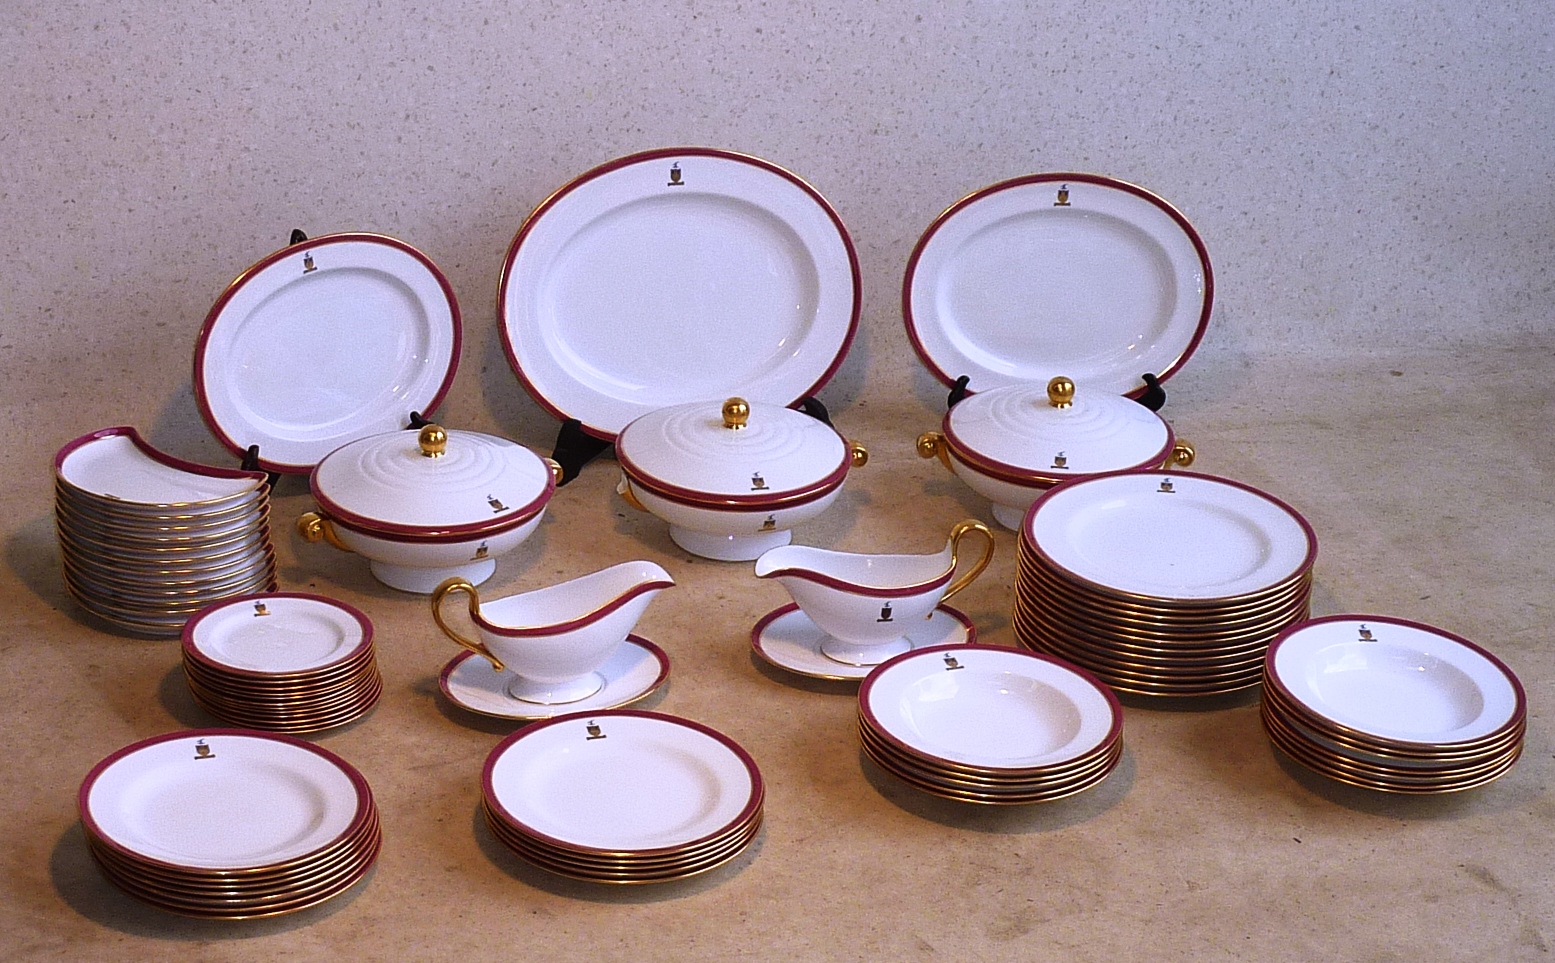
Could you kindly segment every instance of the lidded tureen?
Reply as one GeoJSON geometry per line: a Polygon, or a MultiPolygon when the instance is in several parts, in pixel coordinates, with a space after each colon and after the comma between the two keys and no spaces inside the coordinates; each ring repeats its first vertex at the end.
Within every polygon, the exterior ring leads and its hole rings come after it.
{"type": "Polygon", "coordinates": [[[804,413],[784,407],[731,398],[723,402],[693,402],[652,411],[633,420],[616,437],[616,453],[624,474],[617,490],[633,505],[669,521],[671,539],[692,554],[725,561],[753,560],[771,548],[789,544],[792,527],[822,513],[839,494],[850,466],[864,465],[868,457],[862,446],[844,440],[832,427],[804,413]]]}
{"type": "Polygon", "coordinates": [[[373,575],[389,586],[410,592],[429,593],[443,580],[457,575],[477,585],[493,574],[496,558],[520,544],[536,528],[555,489],[557,467],[520,445],[494,436],[427,425],[417,433],[395,431],[358,439],[331,452],[313,470],[309,483],[319,510],[299,517],[298,530],[309,542],[324,539],[339,548],[369,557],[373,575]]]}
{"type": "Polygon", "coordinates": [[[966,397],[945,414],[940,432],[925,432],[916,442],[921,458],[935,457],[993,504],[993,515],[1002,525],[1015,530],[1032,502],[1045,490],[1070,478],[1113,471],[1190,465],[1195,455],[1190,445],[1177,441],[1171,428],[1158,414],[1124,396],[1078,389],[1072,380],[1061,376],[1051,379],[1044,390],[1034,385],[1009,385],[966,397]]]}

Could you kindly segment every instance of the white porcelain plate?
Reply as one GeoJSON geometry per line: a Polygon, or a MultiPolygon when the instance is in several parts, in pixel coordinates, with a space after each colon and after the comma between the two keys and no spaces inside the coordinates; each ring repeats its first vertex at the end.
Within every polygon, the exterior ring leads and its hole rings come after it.
{"type": "Polygon", "coordinates": [[[509,250],[499,289],[500,328],[510,363],[535,400],[560,418],[577,418],[589,433],[608,440],[641,414],[675,404],[738,397],[786,406],[814,391],[834,373],[855,332],[860,302],[859,272],[853,244],[841,220],[821,195],[798,177],[765,161],[725,151],[692,148],[646,152],[618,159],[582,175],[548,198],[523,224],[509,250]]]}
{"type": "Polygon", "coordinates": [[[1137,471],[1077,479],[1044,493],[1024,519],[1023,536],[1052,565],[1073,576],[1110,590],[1163,599],[1198,601],[1229,599],[1273,587],[1310,567],[1316,551],[1316,538],[1307,522],[1289,506],[1249,486],[1212,476],[1183,472],[1137,471]]]}
{"type": "Polygon", "coordinates": [[[1164,380],[1177,370],[1196,347],[1211,312],[1213,281],[1207,250],[1188,220],[1164,200],[1136,186],[1096,175],[1066,173],[1032,175],[995,184],[960,200],[931,224],[910,256],[903,287],[904,316],[912,343],[929,370],[948,385],[968,374],[973,392],[1014,384],[1042,384],[1061,374],[1090,389],[1132,395],[1144,390],[1141,374],[1152,373],[1164,380]]]}
{"type": "Polygon", "coordinates": [[[1274,682],[1297,702],[1319,716],[1358,733],[1403,742],[1440,745],[1469,741],[1492,735],[1517,721],[1525,706],[1521,685],[1507,667],[1475,645],[1431,626],[1372,616],[1335,616],[1300,625],[1271,645],[1267,663],[1274,682]]]}
{"type": "Polygon", "coordinates": [[[361,655],[372,639],[372,625],[360,611],[329,598],[295,593],[274,593],[227,600],[201,611],[184,626],[184,647],[194,658],[219,669],[261,674],[288,674],[322,669],[361,655]]]}
{"type": "Polygon", "coordinates": [[[225,513],[260,493],[266,479],[259,473],[194,465],[174,458],[153,448],[130,426],[103,429],[77,439],[63,447],[56,457],[56,475],[74,491],[89,496],[80,503],[85,507],[95,500],[110,502],[109,508],[130,515],[163,516],[175,508],[185,507],[192,515],[225,513]]]}
{"type": "Polygon", "coordinates": [[[1059,766],[1103,746],[1121,733],[1121,708],[1105,686],[1056,659],[1021,650],[981,645],[930,648],[901,655],[877,668],[860,687],[860,708],[873,730],[918,756],[937,762],[997,769],[1031,769],[1059,766]]]}
{"type": "MultiPolygon", "coordinates": [[[[874,665],[849,665],[827,657],[820,648],[831,637],[819,628],[796,604],[791,603],[771,612],[758,622],[752,633],[752,646],[755,653],[770,664],[806,677],[843,681],[862,680],[874,669],[874,665]]],[[[961,612],[947,606],[939,606],[931,615],[908,630],[905,637],[914,649],[944,645],[960,645],[975,642],[976,630],[971,620],[961,612]]]]}
{"type": "Polygon", "coordinates": [[[683,847],[722,834],[753,817],[761,801],[763,782],[753,760],[727,736],[688,720],[660,714],[618,709],[592,713],[575,713],[532,725],[507,738],[492,751],[485,768],[484,785],[487,802],[502,820],[524,834],[564,848],[629,854],[683,847]]]}
{"type": "Polygon", "coordinates": [[[629,634],[625,641],[598,671],[605,681],[600,690],[580,701],[556,705],[544,705],[520,701],[511,695],[508,687],[517,677],[510,671],[496,671],[486,659],[472,652],[462,652],[444,666],[439,679],[440,688],[450,701],[471,712],[490,717],[519,720],[545,719],[565,713],[596,711],[623,706],[644,698],[657,689],[669,675],[669,658],[658,646],[638,636],[629,634]]]}
{"type": "Polygon", "coordinates": [[[396,239],[370,234],[336,234],[311,239],[273,253],[237,278],[214,304],[202,329],[195,353],[194,385],[203,415],[218,439],[237,454],[258,443],[261,466],[270,471],[304,473],[339,446],[365,436],[406,427],[412,411],[427,415],[439,404],[452,381],[459,357],[461,332],[459,310],[447,278],[422,253],[396,239]]]}
{"type": "Polygon", "coordinates": [[[372,797],[361,775],[337,757],[313,745],[286,736],[218,729],[170,733],[129,746],[104,760],[87,777],[80,791],[81,816],[94,836],[137,857],[184,869],[217,870],[256,868],[296,860],[342,839],[368,815],[372,797]]]}

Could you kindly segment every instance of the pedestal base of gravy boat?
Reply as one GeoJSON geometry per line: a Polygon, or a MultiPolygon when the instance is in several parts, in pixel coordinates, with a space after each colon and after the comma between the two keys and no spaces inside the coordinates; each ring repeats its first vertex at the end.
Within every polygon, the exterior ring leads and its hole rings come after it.
{"type": "Polygon", "coordinates": [[[787,545],[791,542],[792,534],[788,529],[747,535],[714,534],[672,525],[670,529],[671,539],[682,548],[695,555],[722,561],[753,561],[770,549],[787,545]]]}
{"type": "Polygon", "coordinates": [[[605,677],[596,671],[569,681],[557,683],[541,682],[517,677],[506,686],[507,694],[520,702],[546,706],[567,704],[581,701],[601,691],[606,683],[605,677]]]}
{"type": "Polygon", "coordinates": [[[431,568],[395,564],[369,558],[371,572],[383,584],[401,591],[425,595],[430,594],[445,580],[451,577],[461,577],[476,585],[482,584],[495,572],[496,559],[486,558],[460,565],[431,568]]]}
{"type": "Polygon", "coordinates": [[[829,636],[819,645],[819,650],[826,658],[844,665],[864,667],[878,665],[895,656],[912,650],[914,646],[910,640],[905,636],[886,642],[865,645],[846,641],[829,636]]]}

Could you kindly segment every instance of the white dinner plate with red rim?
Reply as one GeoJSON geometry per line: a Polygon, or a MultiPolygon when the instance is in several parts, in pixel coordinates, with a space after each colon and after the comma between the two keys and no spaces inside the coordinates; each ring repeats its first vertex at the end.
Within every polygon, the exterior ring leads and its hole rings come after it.
{"type": "Polygon", "coordinates": [[[300,593],[269,593],[228,599],[202,610],[185,624],[182,645],[187,656],[218,672],[243,676],[271,677],[317,672],[360,658],[372,645],[372,624],[362,612],[335,599],[300,593]]]}
{"type": "Polygon", "coordinates": [[[1209,318],[1213,295],[1213,276],[1207,250],[1191,223],[1165,200],[1136,185],[1089,173],[1050,173],[1015,178],[978,190],[946,210],[926,229],[910,257],[903,284],[903,312],[911,342],[930,371],[946,385],[967,374],[973,392],[1015,384],[1042,384],[1060,374],[1089,389],[1136,396],[1145,390],[1142,373],[1169,378],[1195,350],[1209,318]]]}
{"type": "Polygon", "coordinates": [[[815,391],[835,373],[856,331],[860,302],[859,264],[850,236],[829,202],[796,175],[759,158],[711,148],[673,148],[638,153],[609,162],[576,178],[541,204],[523,224],[509,248],[499,288],[499,326],[510,363],[532,397],[560,419],[577,418],[589,434],[608,440],[640,415],[670,405],[735,397],[787,406],[815,391]]]}
{"type": "Polygon", "coordinates": [[[446,277],[423,253],[397,239],[365,232],[320,236],[276,251],[241,274],[215,302],[201,330],[194,359],[194,386],[201,413],[217,438],[239,456],[258,443],[260,467],[272,472],[305,473],[331,451],[357,438],[406,427],[412,411],[429,416],[451,385],[460,356],[461,330],[459,307],[446,277]]]}

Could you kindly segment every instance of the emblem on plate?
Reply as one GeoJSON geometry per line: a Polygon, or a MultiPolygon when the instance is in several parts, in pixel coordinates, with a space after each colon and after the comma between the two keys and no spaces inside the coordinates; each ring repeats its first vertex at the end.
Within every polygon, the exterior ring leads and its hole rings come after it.
{"type": "Polygon", "coordinates": [[[1069,194],[1070,194],[1067,184],[1061,186],[1057,192],[1057,198],[1052,206],[1059,207],[1063,207],[1070,206],[1069,194]]]}
{"type": "Polygon", "coordinates": [[[1067,470],[1067,458],[1062,451],[1055,455],[1051,468],[1067,470]]]}
{"type": "Polygon", "coordinates": [[[262,602],[254,602],[254,613],[255,617],[261,617],[270,615],[267,606],[262,602]]]}
{"type": "Polygon", "coordinates": [[[318,269],[310,252],[304,256],[303,263],[303,273],[305,274],[313,272],[318,269]]]}
{"type": "Polygon", "coordinates": [[[669,170],[669,179],[667,186],[672,187],[685,186],[685,182],[682,179],[682,173],[677,162],[673,162],[669,170]]]}
{"type": "Polygon", "coordinates": [[[946,665],[946,671],[965,669],[953,655],[947,654],[943,657],[946,665]]]}
{"type": "Polygon", "coordinates": [[[1359,641],[1375,641],[1372,631],[1363,624],[1359,628],[1359,641]]]}
{"type": "Polygon", "coordinates": [[[893,621],[891,602],[887,602],[882,608],[877,622],[889,622],[893,621]]]}
{"type": "Polygon", "coordinates": [[[494,512],[506,511],[506,506],[496,497],[488,495],[487,499],[489,504],[494,512]]]}
{"type": "Polygon", "coordinates": [[[195,760],[210,759],[215,757],[213,750],[206,744],[205,740],[201,739],[196,742],[195,747],[196,754],[194,755],[195,760]]]}
{"type": "Polygon", "coordinates": [[[1164,493],[1176,493],[1172,482],[1170,479],[1161,481],[1158,491],[1164,493]]]}
{"type": "Polygon", "coordinates": [[[604,734],[599,726],[591,720],[586,727],[587,734],[586,741],[607,738],[606,734],[604,734]]]}
{"type": "Polygon", "coordinates": [[[768,515],[763,521],[758,531],[765,532],[776,531],[776,524],[775,515],[768,515]]]}

